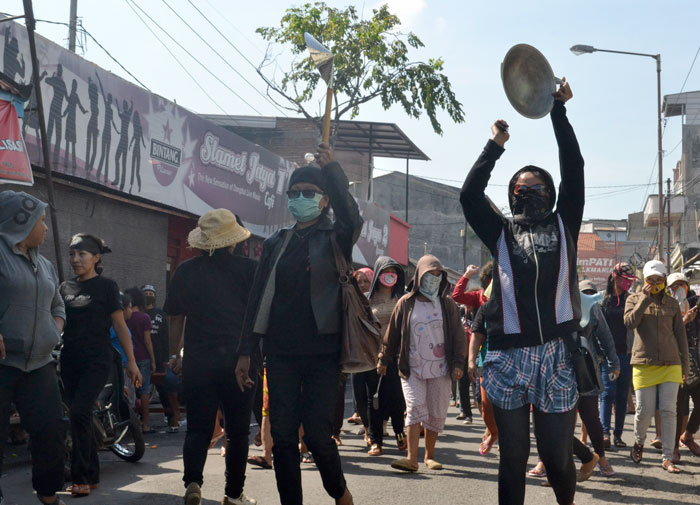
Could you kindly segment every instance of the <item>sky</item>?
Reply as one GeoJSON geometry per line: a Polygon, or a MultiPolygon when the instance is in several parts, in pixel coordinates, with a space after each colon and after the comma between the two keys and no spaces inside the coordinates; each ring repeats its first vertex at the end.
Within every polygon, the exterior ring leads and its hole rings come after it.
{"type": "MultiPolygon", "coordinates": [[[[656,65],[652,58],[600,53],[575,56],[568,48],[577,43],[608,49],[662,55],[661,95],[700,90],[700,62],[692,65],[700,46],[700,3],[695,0],[660,2],[656,0],[593,0],[573,2],[503,0],[499,2],[436,0],[402,0],[351,2],[326,2],[336,8],[354,4],[366,18],[383,2],[402,19],[401,32],[413,31],[426,46],[411,53],[414,62],[440,57],[445,61],[444,69],[465,112],[465,123],[453,124],[446,112],[439,115],[445,134],[435,134],[426,115],[418,119],[407,117],[399,105],[385,111],[377,101],[363,105],[357,120],[395,122],[432,161],[411,161],[410,173],[459,187],[490,135],[490,125],[499,118],[509,121],[511,138],[493,174],[487,193],[499,207],[508,205],[505,186],[513,173],[522,166],[532,164],[548,169],[559,180],[558,155],[550,119],[531,120],[519,115],[508,103],[500,78],[500,65],[509,48],[523,42],[534,46],[546,55],[557,77],[567,77],[575,97],[567,104],[568,116],[575,129],[586,165],[586,218],[621,218],[643,209],[647,194],[656,193],[657,173],[656,65]]],[[[285,46],[269,46],[254,30],[261,26],[277,26],[286,9],[301,2],[280,1],[196,0],[195,4],[227,38],[228,42],[185,0],[83,0],[78,0],[78,14],[86,30],[125,68],[152,91],[198,113],[280,116],[280,112],[263,98],[266,86],[255,70],[267,51],[278,57],[278,63],[265,68],[267,76],[279,78],[292,61],[285,46]],[[193,76],[195,83],[131,9],[136,3],[192,54],[194,60],[137,10],[193,76]],[[170,4],[223,58],[217,55],[168,8],[170,4]],[[214,99],[206,97],[199,85],[214,99]]],[[[664,181],[681,157],[681,117],[667,119],[664,131],[664,181]]],[[[70,0],[34,0],[35,18],[67,23],[70,0]]],[[[132,78],[91,39],[79,53],[87,59],[133,82],[132,78]]],[[[40,22],[36,32],[67,47],[67,27],[40,22]]],[[[375,159],[375,175],[405,169],[405,160],[375,159]]],[[[22,14],[22,0],[3,0],[0,12],[22,14]]]]}

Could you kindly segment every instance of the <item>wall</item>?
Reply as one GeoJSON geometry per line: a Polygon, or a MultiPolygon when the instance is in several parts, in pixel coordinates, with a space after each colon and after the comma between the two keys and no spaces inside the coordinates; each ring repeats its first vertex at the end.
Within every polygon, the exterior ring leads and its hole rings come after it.
{"type": "MultiPolygon", "coordinates": [[[[411,225],[409,243],[409,254],[411,259],[417,260],[427,252],[439,258],[444,265],[460,272],[464,271],[463,240],[459,233],[465,227],[465,221],[459,200],[459,188],[454,187],[411,176],[409,183],[409,218],[407,222],[411,225]]],[[[373,178],[374,190],[374,201],[388,211],[405,220],[405,175],[397,172],[373,178]]],[[[489,254],[470,228],[467,240],[467,264],[481,265],[489,259],[489,254]]]]}
{"type": "MultiPolygon", "coordinates": [[[[72,235],[79,232],[95,234],[105,240],[113,252],[103,257],[104,275],[115,280],[121,289],[148,284],[154,285],[158,291],[158,303],[162,304],[165,298],[168,231],[168,214],[126,203],[84,190],[64,185],[54,181],[55,195],[63,267],[66,278],[73,276],[68,261],[68,245],[72,235]]],[[[10,189],[29,193],[48,202],[46,183],[35,173],[35,185],[31,187],[11,185],[0,185],[0,190],[10,189]]],[[[55,256],[49,210],[47,210],[47,223],[49,229],[45,243],[41,247],[40,252],[55,264],[55,256]]]]}

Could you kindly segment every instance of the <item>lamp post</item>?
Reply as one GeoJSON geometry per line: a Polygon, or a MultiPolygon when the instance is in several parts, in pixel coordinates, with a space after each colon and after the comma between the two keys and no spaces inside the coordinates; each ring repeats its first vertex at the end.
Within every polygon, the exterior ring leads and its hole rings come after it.
{"type": "MultiPolygon", "coordinates": [[[[662,138],[661,99],[661,58],[660,54],[652,54],[622,51],[601,49],[588,45],[574,45],[569,49],[576,55],[588,54],[595,52],[601,52],[649,57],[656,60],[657,74],[657,131],[658,153],[658,205],[657,250],[657,257],[663,261],[663,218],[664,214],[663,187],[663,161],[662,138]]],[[[667,272],[671,266],[667,264],[667,272]]]]}

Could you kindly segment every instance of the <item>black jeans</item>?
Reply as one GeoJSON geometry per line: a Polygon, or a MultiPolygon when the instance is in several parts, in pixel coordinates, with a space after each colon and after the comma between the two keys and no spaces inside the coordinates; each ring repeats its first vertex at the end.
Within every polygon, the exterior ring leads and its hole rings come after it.
{"type": "Polygon", "coordinates": [[[367,414],[369,425],[369,438],[373,444],[383,445],[383,423],[387,418],[391,418],[393,430],[395,434],[403,433],[405,425],[404,421],[405,403],[397,366],[393,363],[388,366],[386,375],[382,378],[381,387],[379,383],[379,377],[375,369],[356,375],[364,375],[362,382],[365,388],[364,396],[366,403],[367,414]],[[378,409],[373,408],[373,396],[377,391],[380,386],[378,409]]]}
{"type": "Polygon", "coordinates": [[[700,426],[700,382],[690,387],[683,385],[679,388],[677,402],[677,423],[675,443],[678,448],[679,438],[683,433],[682,428],[682,421],[686,414],[689,405],[688,398],[692,398],[694,406],[694,410],[690,413],[686,430],[688,433],[695,434],[698,430],[700,426]]]}
{"type": "Polygon", "coordinates": [[[367,372],[362,372],[352,374],[352,381],[355,406],[357,412],[362,421],[363,426],[368,427],[369,425],[368,400],[366,380],[367,376],[367,372]]]}
{"type": "Polygon", "coordinates": [[[578,406],[579,414],[587,430],[593,447],[595,451],[601,458],[605,457],[603,428],[600,420],[599,407],[599,395],[592,395],[590,396],[580,396],[578,406]]]}
{"type": "MultiPolygon", "coordinates": [[[[534,411],[534,425],[538,451],[547,471],[547,477],[555,493],[559,505],[570,505],[574,499],[576,480],[575,468],[573,460],[573,438],[576,408],[567,412],[558,414],[550,414],[534,411]]],[[[517,409],[506,410],[493,406],[496,423],[498,427],[500,448],[499,477],[499,505],[523,505],[525,497],[525,479],[527,462],[530,451],[530,404],[517,409]]]]}
{"type": "Polygon", "coordinates": [[[32,486],[40,496],[52,496],[64,486],[64,449],[66,426],[63,413],[55,363],[50,363],[34,371],[25,372],[13,367],[0,365],[0,474],[2,474],[2,466],[4,447],[7,440],[10,414],[10,403],[14,402],[21,418],[22,425],[29,434],[31,441],[32,471],[32,486]]]}
{"type": "MultiPolygon", "coordinates": [[[[462,377],[458,382],[459,397],[459,401],[460,411],[466,415],[466,416],[471,418],[472,414],[470,398],[470,379],[468,374],[469,373],[464,373],[462,377]]],[[[467,362],[466,361],[463,369],[465,372],[468,368],[467,362]]]]}
{"type": "Polygon", "coordinates": [[[344,421],[345,405],[345,398],[346,386],[348,374],[344,373],[340,373],[339,376],[338,390],[336,398],[336,402],[334,414],[333,427],[333,436],[340,437],[340,435],[344,421]]]}
{"type": "Polygon", "coordinates": [[[275,475],[282,505],[302,505],[303,499],[301,482],[300,457],[298,446],[300,424],[304,425],[304,441],[312,453],[316,464],[320,472],[324,487],[328,494],[335,499],[340,499],[347,490],[337,446],[331,438],[340,370],[338,355],[319,355],[314,356],[268,356],[266,369],[269,389],[271,434],[274,442],[273,450],[275,475]]]}
{"type": "MultiPolygon", "coordinates": [[[[218,349],[205,356],[186,354],[183,361],[183,391],[187,406],[187,430],[183,450],[184,474],[183,479],[185,486],[193,482],[201,486],[203,482],[203,473],[208,451],[215,425],[217,411],[220,405],[224,416],[224,427],[226,436],[225,477],[225,495],[231,498],[238,498],[243,490],[248,453],[249,426],[255,386],[243,392],[238,388],[234,372],[238,357],[232,350],[218,349]]],[[[255,377],[255,371],[251,370],[251,377],[255,377]]]]}
{"type": "Polygon", "coordinates": [[[113,351],[111,346],[103,349],[87,350],[83,351],[63,350],[61,354],[61,377],[63,381],[66,402],[70,410],[70,418],[72,441],[71,477],[74,484],[99,484],[99,462],[92,418],[95,403],[109,376],[113,365],[113,351]]]}

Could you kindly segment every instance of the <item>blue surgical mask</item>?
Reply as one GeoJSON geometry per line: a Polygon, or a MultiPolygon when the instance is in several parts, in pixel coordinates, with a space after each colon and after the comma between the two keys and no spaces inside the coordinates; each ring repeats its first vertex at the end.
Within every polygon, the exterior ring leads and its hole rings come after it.
{"type": "Polygon", "coordinates": [[[305,198],[302,194],[298,198],[288,199],[288,209],[297,221],[304,223],[311,221],[319,217],[322,211],[319,204],[323,195],[317,193],[311,198],[305,198]]]}
{"type": "Polygon", "coordinates": [[[438,294],[440,286],[442,280],[442,276],[436,276],[430,273],[425,273],[421,279],[419,292],[431,300],[434,306],[438,306],[437,305],[439,298],[438,294]]]}

